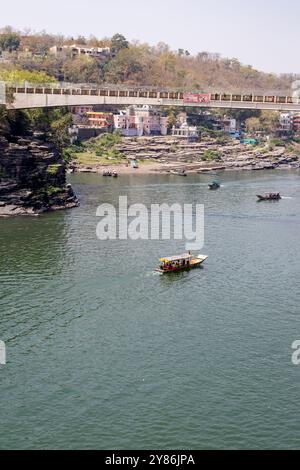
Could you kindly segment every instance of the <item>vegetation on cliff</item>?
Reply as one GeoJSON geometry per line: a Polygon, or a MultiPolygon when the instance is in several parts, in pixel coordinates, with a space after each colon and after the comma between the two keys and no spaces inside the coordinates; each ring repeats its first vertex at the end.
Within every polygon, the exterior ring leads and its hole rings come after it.
{"type": "Polygon", "coordinates": [[[65,149],[64,154],[69,161],[74,160],[79,164],[87,165],[96,164],[100,164],[104,165],[115,164],[126,161],[124,156],[118,148],[122,141],[121,135],[117,133],[113,134],[106,133],[76,145],[72,145],[65,149]]]}
{"type": "MultiPolygon", "coordinates": [[[[38,109],[22,111],[12,110],[7,110],[4,106],[0,106],[0,215],[34,214],[48,210],[76,206],[78,202],[70,185],[66,185],[66,164],[63,158],[63,150],[69,143],[69,127],[72,120],[68,109],[38,109]]],[[[45,78],[45,74],[35,73],[36,79],[45,78]]],[[[31,74],[31,71],[24,74],[31,74]]]]}

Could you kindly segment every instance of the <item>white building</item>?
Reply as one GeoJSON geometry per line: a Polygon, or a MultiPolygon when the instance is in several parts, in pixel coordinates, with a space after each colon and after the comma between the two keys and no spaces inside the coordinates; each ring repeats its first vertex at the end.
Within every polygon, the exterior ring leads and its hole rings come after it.
{"type": "Polygon", "coordinates": [[[49,49],[49,52],[57,57],[61,56],[64,57],[68,57],[75,58],[80,56],[84,56],[91,57],[99,59],[106,59],[110,54],[110,48],[108,47],[103,48],[97,47],[90,47],[78,45],[74,44],[75,45],[54,46],[49,49]]]}
{"type": "Polygon", "coordinates": [[[176,137],[189,139],[196,140],[198,139],[199,135],[197,128],[198,127],[193,126],[189,126],[187,122],[185,121],[178,127],[173,126],[172,131],[172,136],[176,137]]]}
{"type": "Polygon", "coordinates": [[[161,115],[161,112],[147,105],[142,106],[131,106],[117,115],[114,115],[114,128],[122,131],[123,135],[128,136],[138,136],[155,134],[158,135],[167,135],[167,130],[168,118],[161,115]]]}
{"type": "Polygon", "coordinates": [[[281,113],[279,118],[280,128],[282,131],[286,131],[289,132],[293,130],[294,118],[294,117],[293,113],[281,113]]]}

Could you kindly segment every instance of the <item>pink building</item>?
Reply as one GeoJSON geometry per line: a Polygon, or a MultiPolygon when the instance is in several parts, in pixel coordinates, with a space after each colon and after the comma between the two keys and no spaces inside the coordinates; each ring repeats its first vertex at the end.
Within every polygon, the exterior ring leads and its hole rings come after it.
{"type": "Polygon", "coordinates": [[[124,111],[120,111],[119,115],[114,115],[114,123],[115,129],[120,129],[125,136],[138,136],[155,134],[158,135],[167,135],[167,117],[163,117],[159,111],[147,105],[143,106],[131,106],[124,111]]]}

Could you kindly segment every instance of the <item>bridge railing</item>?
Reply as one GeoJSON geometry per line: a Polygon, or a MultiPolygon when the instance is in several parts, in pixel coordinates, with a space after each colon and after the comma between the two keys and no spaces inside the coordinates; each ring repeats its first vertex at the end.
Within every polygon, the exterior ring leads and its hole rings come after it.
{"type": "MultiPolygon", "coordinates": [[[[5,95],[18,94],[33,94],[87,96],[121,98],[139,98],[147,100],[156,100],[158,104],[167,100],[172,101],[178,105],[189,106],[189,105],[208,106],[212,104],[216,107],[219,102],[223,107],[226,102],[231,103],[246,103],[276,105],[300,104],[300,97],[288,95],[272,93],[252,92],[237,92],[233,93],[225,92],[188,92],[176,89],[165,89],[154,87],[134,87],[122,85],[100,84],[85,84],[65,82],[59,82],[38,84],[34,84],[27,82],[19,83],[5,83],[5,95]]],[[[1,86],[0,88],[0,105],[1,103],[1,86]]],[[[145,100],[145,104],[150,102],[145,100]]]]}

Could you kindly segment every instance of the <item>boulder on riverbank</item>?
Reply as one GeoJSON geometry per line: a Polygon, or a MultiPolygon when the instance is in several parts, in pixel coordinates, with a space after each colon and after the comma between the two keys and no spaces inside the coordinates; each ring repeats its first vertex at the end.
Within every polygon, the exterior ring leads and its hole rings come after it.
{"type": "Polygon", "coordinates": [[[57,152],[51,145],[32,138],[15,138],[13,142],[9,142],[4,136],[0,136],[0,216],[23,215],[36,215],[47,211],[75,207],[78,205],[78,201],[72,189],[71,185],[66,184],[66,165],[57,152]]]}

